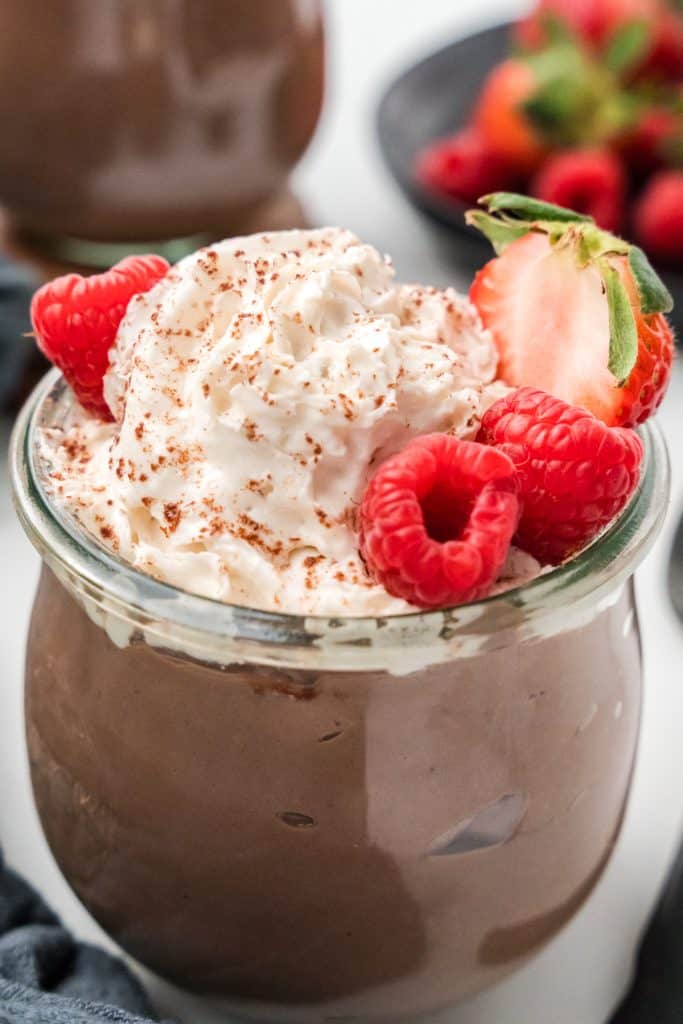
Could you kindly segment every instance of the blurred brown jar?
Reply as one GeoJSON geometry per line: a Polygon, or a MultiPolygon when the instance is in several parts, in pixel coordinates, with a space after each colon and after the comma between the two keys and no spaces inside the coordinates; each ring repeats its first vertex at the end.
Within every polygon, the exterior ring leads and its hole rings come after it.
{"type": "Polygon", "coordinates": [[[214,236],[235,233],[284,187],[289,172],[313,134],[321,106],[323,86],[323,44],[320,0],[49,0],[24,0],[0,5],[0,198],[16,226],[27,232],[55,240],[67,236],[105,242],[159,240],[206,233],[214,236]]]}

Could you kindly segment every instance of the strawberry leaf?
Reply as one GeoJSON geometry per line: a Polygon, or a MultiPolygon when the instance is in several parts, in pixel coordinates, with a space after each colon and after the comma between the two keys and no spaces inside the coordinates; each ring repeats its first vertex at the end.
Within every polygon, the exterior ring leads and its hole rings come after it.
{"type": "Polygon", "coordinates": [[[651,28],[645,20],[631,20],[623,23],[612,36],[607,45],[604,60],[607,67],[616,74],[622,75],[627,73],[635,67],[645,55],[651,43],[652,35],[651,28]]]}
{"type": "Polygon", "coordinates": [[[532,223],[536,221],[557,221],[569,223],[576,222],[592,222],[592,218],[569,209],[535,199],[525,195],[507,192],[496,192],[483,197],[478,201],[492,213],[502,213],[512,218],[532,223]]]}
{"type": "MultiPolygon", "coordinates": [[[[522,105],[522,110],[544,139],[554,145],[561,146],[577,145],[592,141],[591,137],[586,137],[586,131],[592,124],[594,114],[599,105],[594,96],[593,83],[584,76],[575,74],[557,75],[539,86],[536,90],[522,105]]],[[[601,94],[600,104],[604,98],[601,94]]]]}
{"type": "Polygon", "coordinates": [[[566,19],[551,11],[542,11],[539,18],[540,24],[549,45],[555,46],[559,44],[564,44],[577,45],[578,40],[576,34],[570,26],[566,19]]]}
{"type": "Polygon", "coordinates": [[[624,367],[630,358],[635,359],[633,313],[623,305],[623,284],[614,280],[608,256],[626,256],[639,293],[641,311],[645,315],[670,312],[673,307],[672,297],[641,249],[614,235],[599,228],[591,218],[567,209],[516,193],[498,192],[483,197],[478,201],[489,211],[469,210],[465,222],[481,231],[492,243],[499,256],[510,243],[533,231],[547,234],[551,246],[570,246],[575,253],[579,267],[598,263],[610,303],[611,329],[610,369],[615,366],[615,376],[629,373],[633,363],[624,372],[624,367]]]}
{"type": "Polygon", "coordinates": [[[671,311],[674,305],[672,296],[652,266],[643,250],[634,245],[630,248],[629,257],[629,264],[639,292],[641,306],[641,310],[644,314],[667,313],[671,311]]]}
{"type": "Polygon", "coordinates": [[[638,334],[633,311],[627,291],[617,271],[605,260],[601,260],[600,265],[601,276],[605,287],[609,313],[609,326],[610,334],[608,367],[620,386],[627,380],[636,361],[638,349],[638,334]]]}
{"type": "Polygon", "coordinates": [[[469,210],[466,215],[467,224],[477,229],[491,242],[496,253],[500,255],[509,244],[527,234],[529,230],[527,224],[510,222],[491,216],[483,211],[475,210],[469,210]]]}

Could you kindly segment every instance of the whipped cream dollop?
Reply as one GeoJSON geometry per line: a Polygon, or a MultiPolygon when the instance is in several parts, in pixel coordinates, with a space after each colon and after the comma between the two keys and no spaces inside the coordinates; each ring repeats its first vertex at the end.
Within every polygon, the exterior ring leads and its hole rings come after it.
{"type": "Polygon", "coordinates": [[[464,439],[475,437],[483,413],[505,390],[496,380],[497,359],[494,344],[469,302],[451,290],[396,284],[390,261],[346,231],[332,229],[292,231],[227,240],[185,258],[148,292],[131,299],[111,353],[104,394],[116,420],[102,424],[75,405],[64,428],[46,430],[42,440],[56,495],[89,531],[138,569],[188,591],[239,605],[311,615],[380,615],[413,609],[370,580],[358,552],[354,515],[371,475],[379,464],[417,434],[444,430],[464,439]]]}

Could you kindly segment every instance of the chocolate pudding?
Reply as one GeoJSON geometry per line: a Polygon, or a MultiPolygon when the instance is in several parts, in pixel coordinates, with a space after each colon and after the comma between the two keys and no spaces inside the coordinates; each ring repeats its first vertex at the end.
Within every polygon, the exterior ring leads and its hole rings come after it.
{"type": "Polygon", "coordinates": [[[596,883],[618,834],[636,746],[641,686],[640,647],[631,585],[590,621],[550,636],[398,676],[378,671],[279,670],[264,666],[203,664],[138,639],[118,647],[48,569],[41,580],[28,645],[26,706],[31,772],[38,809],[54,856],[79,897],[108,933],[136,958],[182,986],[229,999],[232,1009],[295,1021],[384,1017],[391,1020],[447,1004],[496,980],[543,946],[575,912],[596,883]]]}
{"type": "MultiPolygon", "coordinates": [[[[232,1013],[286,1022],[399,1020],[444,1006],[495,981],[544,946],[573,915],[596,883],[618,836],[636,751],[641,692],[641,657],[632,575],[661,526],[667,499],[667,454],[655,427],[617,428],[532,386],[512,389],[499,376],[499,352],[476,307],[453,291],[395,283],[391,262],[346,230],[330,228],[229,238],[168,267],[156,257],[141,257],[94,281],[68,278],[42,288],[32,306],[35,334],[65,373],[49,375],[19,418],[11,452],[17,512],[45,562],[29,634],[26,669],[26,721],[33,788],[47,839],[68,882],[106,931],[138,960],[182,986],[224,1001],[232,1013]]],[[[598,278],[592,291],[608,343],[607,300],[598,278]]]]}
{"type": "Polygon", "coordinates": [[[4,5],[0,14],[0,131],[4,142],[0,159],[0,198],[18,227],[36,236],[71,236],[103,242],[161,240],[206,233],[215,238],[255,223],[255,212],[285,186],[287,175],[312,136],[320,109],[322,94],[323,45],[320,6],[317,0],[147,0],[143,3],[118,0],[29,0],[25,3],[4,5]]]}

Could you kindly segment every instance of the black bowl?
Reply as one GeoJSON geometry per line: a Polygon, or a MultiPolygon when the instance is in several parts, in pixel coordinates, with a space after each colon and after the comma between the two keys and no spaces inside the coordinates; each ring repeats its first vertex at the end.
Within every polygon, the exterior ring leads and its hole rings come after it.
{"type": "MultiPolygon", "coordinates": [[[[384,93],[378,109],[377,128],[382,154],[394,178],[408,199],[439,228],[439,237],[450,257],[469,271],[479,268],[491,255],[491,245],[477,232],[464,223],[464,213],[469,206],[455,199],[441,198],[420,184],[414,176],[415,161],[420,151],[433,140],[458,130],[467,123],[488,72],[510,52],[510,24],[504,24],[487,29],[455,42],[430,55],[400,75],[384,93]]],[[[683,271],[657,267],[658,271],[673,295],[676,305],[673,320],[683,326],[683,271]]]]}

